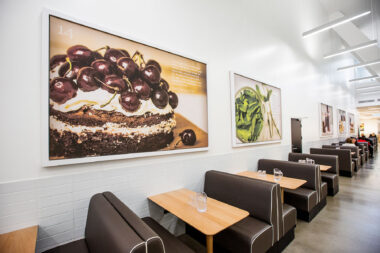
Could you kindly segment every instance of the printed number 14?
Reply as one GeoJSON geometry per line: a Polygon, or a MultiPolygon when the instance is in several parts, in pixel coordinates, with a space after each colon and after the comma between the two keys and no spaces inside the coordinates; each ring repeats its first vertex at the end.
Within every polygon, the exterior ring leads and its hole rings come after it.
{"type": "Polygon", "coordinates": [[[71,37],[69,38],[72,39],[73,33],[72,29],[69,29],[65,31],[64,32],[63,27],[61,24],[59,27],[59,30],[58,34],[66,36],[67,36],[71,37]]]}

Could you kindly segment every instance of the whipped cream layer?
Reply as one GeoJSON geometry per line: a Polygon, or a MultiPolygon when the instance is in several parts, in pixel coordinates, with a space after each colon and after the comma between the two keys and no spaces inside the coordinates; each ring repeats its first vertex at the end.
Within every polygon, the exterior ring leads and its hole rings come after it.
{"type": "Polygon", "coordinates": [[[128,138],[132,138],[135,136],[143,137],[145,136],[149,136],[161,133],[170,133],[175,126],[176,126],[176,122],[174,118],[167,120],[151,126],[141,126],[134,128],[128,128],[120,124],[108,122],[102,126],[93,126],[75,125],[71,125],[59,120],[54,116],[50,116],[50,128],[58,131],[61,135],[64,131],[68,131],[76,134],[80,136],[87,136],[88,133],[94,133],[98,132],[117,135],[122,135],[128,138]]]}
{"type": "MultiPolygon", "coordinates": [[[[147,100],[140,100],[141,104],[138,110],[134,112],[129,112],[123,109],[119,101],[120,94],[117,94],[109,104],[103,107],[100,106],[107,103],[111,99],[113,95],[107,91],[100,88],[99,87],[96,91],[85,92],[79,89],[77,91],[77,95],[73,98],[67,101],[63,104],[56,103],[50,98],[50,104],[54,110],[65,112],[75,111],[79,109],[85,105],[89,106],[97,110],[110,111],[119,112],[129,117],[132,116],[140,116],[146,113],[165,115],[173,112],[172,108],[168,103],[166,107],[162,109],[156,107],[153,103],[151,99],[147,100]]],[[[58,72],[60,65],[53,69],[50,73],[50,78],[53,79],[59,76],[58,72]]]]}

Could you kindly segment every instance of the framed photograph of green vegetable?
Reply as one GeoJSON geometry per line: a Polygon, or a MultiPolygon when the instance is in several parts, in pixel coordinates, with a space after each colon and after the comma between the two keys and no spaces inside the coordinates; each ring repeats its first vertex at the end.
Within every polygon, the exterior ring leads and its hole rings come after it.
{"type": "Polygon", "coordinates": [[[281,142],[282,136],[282,119],[281,96],[281,89],[233,72],[230,73],[231,89],[232,135],[232,143],[233,147],[245,146],[263,144],[281,142]]]}

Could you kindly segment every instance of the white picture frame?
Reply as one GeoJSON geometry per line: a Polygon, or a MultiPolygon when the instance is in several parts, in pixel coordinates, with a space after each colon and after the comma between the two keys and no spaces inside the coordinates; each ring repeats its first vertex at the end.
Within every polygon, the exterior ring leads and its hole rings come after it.
{"type": "Polygon", "coordinates": [[[232,147],[239,147],[254,146],[268,144],[273,144],[280,143],[282,142],[283,126],[282,107],[281,88],[271,85],[265,83],[249,77],[248,75],[241,74],[234,71],[230,71],[230,90],[231,112],[231,131],[232,147]],[[261,141],[245,143],[238,141],[236,130],[235,113],[236,115],[235,104],[235,94],[236,90],[235,83],[235,75],[238,75],[245,78],[252,80],[253,82],[257,82],[269,87],[272,87],[279,90],[279,99],[280,113],[279,111],[280,119],[280,124],[279,128],[281,135],[280,134],[280,139],[276,140],[261,141]]]}
{"type": "Polygon", "coordinates": [[[121,159],[137,158],[157,156],[185,153],[207,151],[209,150],[209,136],[208,132],[210,127],[209,116],[209,96],[206,96],[207,124],[207,147],[181,149],[175,150],[155,151],[151,152],[122,154],[102,156],[71,158],[55,160],[49,159],[49,84],[49,17],[54,16],[63,19],[104,32],[114,35],[161,50],[205,64],[206,68],[206,91],[208,88],[207,61],[198,57],[190,56],[186,54],[169,49],[151,42],[144,41],[122,33],[94,24],[82,20],[54,10],[44,8],[42,12],[42,32],[41,85],[41,144],[42,166],[46,167],[73,164],[92,163],[92,162],[116,160],[121,159]]]}

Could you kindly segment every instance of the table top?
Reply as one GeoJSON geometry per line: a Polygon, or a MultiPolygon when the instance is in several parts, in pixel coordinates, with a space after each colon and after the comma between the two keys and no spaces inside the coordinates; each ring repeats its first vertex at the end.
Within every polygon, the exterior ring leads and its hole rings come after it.
{"type": "Polygon", "coordinates": [[[190,204],[192,197],[196,195],[196,193],[187,189],[181,189],[172,191],[152,196],[148,198],[155,203],[179,218],[199,231],[206,235],[214,235],[234,224],[243,219],[250,214],[246,211],[238,208],[216,200],[211,198],[207,197],[207,211],[202,213],[190,204]]]}
{"type": "Polygon", "coordinates": [[[332,169],[332,166],[324,165],[319,165],[320,171],[326,171],[330,169],[331,167],[332,169]]]}
{"type": "Polygon", "coordinates": [[[26,228],[22,229],[0,235],[0,252],[25,253],[34,253],[35,251],[37,236],[38,226],[33,226],[26,228]]]}
{"type": "Polygon", "coordinates": [[[280,181],[275,181],[274,179],[274,175],[268,174],[264,175],[266,176],[261,175],[257,172],[253,171],[246,171],[238,173],[238,175],[256,179],[280,184],[280,187],[288,189],[296,189],[298,188],[307,182],[306,180],[299,179],[288,177],[283,176],[280,181]]]}

